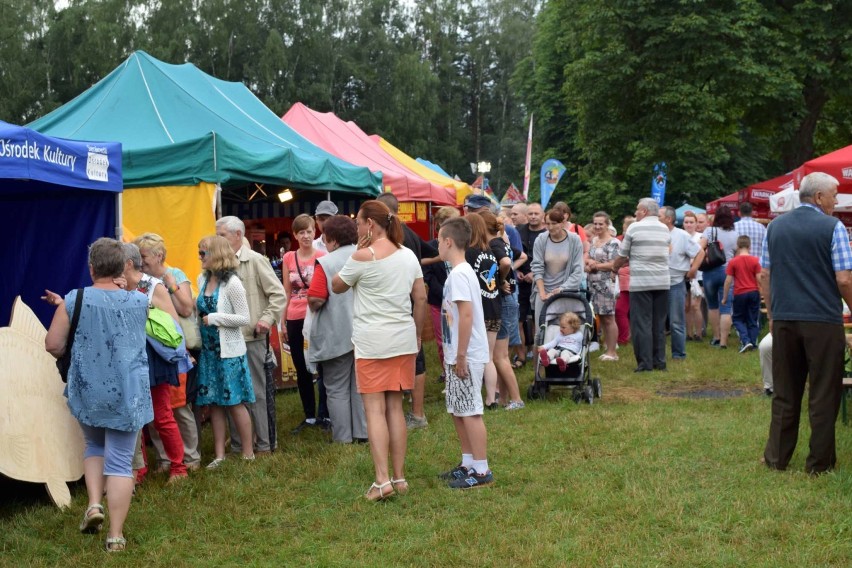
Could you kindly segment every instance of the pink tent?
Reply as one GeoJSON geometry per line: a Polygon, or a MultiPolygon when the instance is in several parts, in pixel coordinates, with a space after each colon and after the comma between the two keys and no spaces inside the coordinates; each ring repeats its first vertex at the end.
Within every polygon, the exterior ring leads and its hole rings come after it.
{"type": "Polygon", "coordinates": [[[364,132],[354,122],[345,122],[332,113],[321,113],[314,111],[301,103],[297,103],[281,118],[284,122],[314,144],[343,160],[352,164],[369,168],[372,172],[382,172],[384,191],[391,191],[401,202],[431,202],[437,205],[456,205],[456,193],[454,189],[440,186],[426,180],[403,166],[382,149],[364,132]]]}

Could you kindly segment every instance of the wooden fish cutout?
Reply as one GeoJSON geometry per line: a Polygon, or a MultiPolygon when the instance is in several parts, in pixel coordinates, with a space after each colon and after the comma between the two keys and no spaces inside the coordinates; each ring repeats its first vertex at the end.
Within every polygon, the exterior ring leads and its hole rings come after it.
{"type": "Polygon", "coordinates": [[[0,329],[0,421],[0,473],[16,480],[45,484],[51,499],[62,509],[70,504],[71,498],[67,483],[80,479],[83,475],[84,438],[79,424],[69,411],[63,394],[64,386],[55,364],[55,359],[44,350],[47,331],[29,307],[18,296],[13,306],[10,325],[0,329]]]}

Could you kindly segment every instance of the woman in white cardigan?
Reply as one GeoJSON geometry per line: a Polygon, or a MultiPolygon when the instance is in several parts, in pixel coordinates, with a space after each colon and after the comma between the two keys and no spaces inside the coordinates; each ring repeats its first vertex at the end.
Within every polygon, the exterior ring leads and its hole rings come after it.
{"type": "MultiPolygon", "coordinates": [[[[236,273],[238,261],[228,241],[222,237],[216,235],[203,238],[199,244],[199,255],[203,271],[198,280],[199,293],[197,303],[202,345],[198,368],[198,392],[196,404],[201,406],[210,405],[214,440],[215,458],[206,468],[211,469],[219,467],[225,459],[226,425],[225,412],[227,408],[242,440],[252,440],[252,425],[250,416],[244,403],[255,403],[255,397],[246,355],[246,345],[240,328],[249,324],[250,320],[248,304],[244,287],[236,273]]],[[[243,444],[243,459],[250,460],[254,458],[251,444],[243,444]]]]}

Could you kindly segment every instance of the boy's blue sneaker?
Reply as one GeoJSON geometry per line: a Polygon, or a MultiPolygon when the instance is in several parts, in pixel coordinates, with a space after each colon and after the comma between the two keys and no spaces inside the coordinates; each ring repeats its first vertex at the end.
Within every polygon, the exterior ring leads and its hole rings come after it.
{"type": "Polygon", "coordinates": [[[468,469],[460,464],[453,469],[449,471],[442,473],[438,475],[439,479],[446,481],[451,481],[461,479],[468,475],[468,469]]]}
{"type": "Polygon", "coordinates": [[[470,470],[466,476],[460,479],[449,481],[448,486],[453,489],[467,489],[483,487],[491,485],[495,482],[491,470],[483,474],[479,474],[472,470],[470,470]]]}

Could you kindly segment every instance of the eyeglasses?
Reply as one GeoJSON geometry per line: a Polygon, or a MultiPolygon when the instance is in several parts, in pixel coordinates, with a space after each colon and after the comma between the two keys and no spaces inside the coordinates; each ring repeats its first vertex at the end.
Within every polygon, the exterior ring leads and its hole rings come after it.
{"type": "Polygon", "coordinates": [[[207,251],[200,250],[198,251],[198,255],[200,258],[204,258],[207,254],[207,251]]]}

